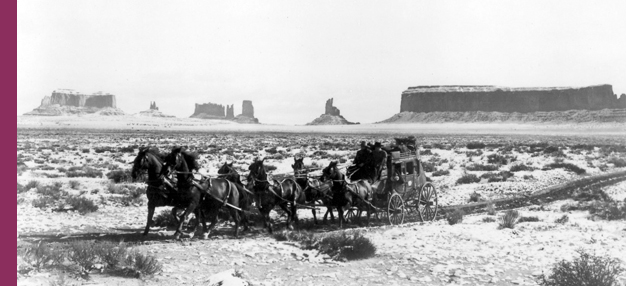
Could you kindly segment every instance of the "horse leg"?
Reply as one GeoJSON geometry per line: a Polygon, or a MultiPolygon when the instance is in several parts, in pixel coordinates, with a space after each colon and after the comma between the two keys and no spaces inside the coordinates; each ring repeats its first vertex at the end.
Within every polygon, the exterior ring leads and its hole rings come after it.
{"type": "MultiPolygon", "coordinates": [[[[174,236],[175,239],[180,239],[180,238],[182,234],[182,229],[183,225],[187,218],[190,213],[194,212],[196,207],[196,203],[192,202],[186,209],[182,216],[177,229],[174,236]]],[[[193,236],[193,233],[190,235],[193,236]]]]}
{"type": "Polygon", "coordinates": [[[337,206],[337,210],[339,219],[339,225],[340,229],[343,229],[343,223],[344,219],[343,212],[343,207],[341,206],[337,206]]]}
{"type": "Polygon", "coordinates": [[[291,224],[293,214],[286,203],[283,203],[279,204],[280,208],[284,210],[287,214],[287,222],[286,220],[287,227],[288,229],[293,230],[293,226],[291,224]]]}
{"type": "Polygon", "coordinates": [[[236,209],[231,209],[231,217],[233,218],[234,222],[234,237],[237,238],[239,237],[239,226],[240,220],[239,211],[235,210],[236,209]]]}
{"type": "Polygon", "coordinates": [[[209,208],[208,214],[208,218],[211,222],[208,229],[207,229],[203,235],[203,239],[208,239],[211,232],[214,228],[217,222],[218,218],[219,207],[217,206],[213,203],[209,203],[208,210],[209,208]]]}
{"type": "Polygon", "coordinates": [[[204,234],[206,231],[206,220],[204,214],[204,213],[201,207],[198,207],[195,212],[196,217],[199,222],[201,222],[202,226],[202,233],[204,234]]]}
{"type": "Polygon", "coordinates": [[[155,209],[155,205],[149,202],[148,205],[148,212],[147,221],[145,229],[143,233],[143,236],[147,236],[147,233],[148,235],[150,228],[151,223],[152,225],[152,221],[155,209]]]}

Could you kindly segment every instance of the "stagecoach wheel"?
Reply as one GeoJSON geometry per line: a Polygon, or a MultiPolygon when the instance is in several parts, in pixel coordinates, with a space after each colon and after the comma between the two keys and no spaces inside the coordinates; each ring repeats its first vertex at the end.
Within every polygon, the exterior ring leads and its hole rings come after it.
{"type": "Polygon", "coordinates": [[[355,210],[351,208],[347,210],[346,210],[344,214],[344,220],[348,223],[354,223],[355,217],[356,217],[355,210]]]}
{"type": "Polygon", "coordinates": [[[400,195],[395,192],[390,198],[388,204],[388,215],[389,221],[391,225],[397,225],[402,224],[405,216],[404,208],[404,203],[400,195]]]}
{"type": "Polygon", "coordinates": [[[418,212],[422,221],[430,221],[434,220],[437,214],[438,210],[438,202],[437,193],[435,187],[431,183],[427,183],[422,186],[420,191],[418,200],[417,204],[418,212]]]}

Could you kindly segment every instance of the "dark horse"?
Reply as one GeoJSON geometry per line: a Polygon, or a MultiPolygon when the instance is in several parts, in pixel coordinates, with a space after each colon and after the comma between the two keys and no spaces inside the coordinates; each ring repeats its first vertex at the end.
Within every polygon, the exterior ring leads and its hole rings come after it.
{"type": "Polygon", "coordinates": [[[352,183],[346,182],[345,175],[338,170],[337,162],[333,160],[322,172],[322,181],[330,181],[332,184],[332,205],[337,207],[340,223],[340,228],[343,228],[343,208],[357,207],[360,215],[360,212],[367,211],[367,225],[369,222],[371,212],[376,212],[376,210],[370,203],[373,194],[371,186],[367,181],[362,180],[352,183]]]}
{"type": "Polygon", "coordinates": [[[288,215],[287,222],[287,226],[292,229],[291,222],[293,214],[292,210],[295,209],[295,201],[304,201],[304,195],[296,182],[292,180],[293,184],[276,184],[276,181],[271,182],[267,180],[267,174],[263,165],[264,159],[260,160],[257,159],[249,166],[248,185],[251,186],[255,194],[256,204],[263,218],[264,226],[268,227],[268,232],[273,233],[273,226],[269,214],[276,205],[280,206],[288,215]],[[291,201],[292,205],[291,210],[287,207],[291,201]]]}
{"type": "Polygon", "coordinates": [[[159,153],[158,149],[153,147],[144,147],[139,149],[138,155],[134,160],[131,175],[133,179],[137,178],[142,170],[147,170],[148,176],[146,193],[148,200],[148,214],[146,226],[143,235],[147,235],[151,226],[154,213],[156,207],[169,206],[173,206],[172,215],[178,222],[179,219],[176,215],[177,209],[185,207],[186,202],[180,198],[178,191],[174,189],[172,185],[164,181],[164,177],[161,175],[164,163],[165,156],[159,153]]]}
{"type": "Polygon", "coordinates": [[[179,239],[182,233],[182,228],[185,220],[190,213],[195,213],[198,220],[202,222],[203,226],[203,232],[206,233],[206,225],[202,212],[196,212],[196,208],[199,206],[204,194],[208,188],[208,181],[203,182],[204,186],[195,183],[193,175],[191,171],[199,169],[196,159],[196,155],[188,152],[182,151],[181,148],[174,148],[170,154],[165,157],[165,168],[161,169],[161,174],[165,175],[169,173],[176,174],[178,194],[177,201],[177,207],[184,208],[185,210],[179,223],[174,238],[179,239]]]}
{"type": "Polygon", "coordinates": [[[203,238],[208,238],[211,230],[213,229],[217,221],[218,215],[220,208],[228,204],[227,208],[230,210],[230,214],[235,224],[234,229],[234,236],[237,238],[239,234],[240,211],[233,207],[241,207],[241,194],[235,184],[224,178],[214,178],[216,179],[206,178],[203,182],[203,186],[206,184],[208,188],[204,199],[201,204],[202,212],[206,212],[209,220],[211,221],[208,231],[204,231],[203,238]]]}
{"type": "MultiPolygon", "coordinates": [[[[305,194],[307,204],[308,203],[314,203],[317,201],[321,201],[326,206],[327,210],[323,218],[323,222],[326,223],[329,212],[334,223],[334,215],[332,211],[332,197],[330,181],[326,182],[322,182],[317,179],[311,178],[308,177],[308,170],[305,169],[303,162],[303,158],[298,159],[294,158],[294,164],[292,164],[295,180],[302,189],[305,194]]],[[[312,209],[312,213],[314,218],[314,223],[317,224],[316,209],[312,209]]]]}
{"type": "Polygon", "coordinates": [[[245,187],[241,180],[240,174],[233,168],[232,163],[229,164],[225,162],[218,170],[218,177],[223,178],[233,183],[237,189],[240,195],[239,205],[242,210],[240,213],[241,221],[244,227],[244,231],[249,230],[249,222],[247,214],[249,211],[254,198],[254,194],[249,189],[245,187]]]}

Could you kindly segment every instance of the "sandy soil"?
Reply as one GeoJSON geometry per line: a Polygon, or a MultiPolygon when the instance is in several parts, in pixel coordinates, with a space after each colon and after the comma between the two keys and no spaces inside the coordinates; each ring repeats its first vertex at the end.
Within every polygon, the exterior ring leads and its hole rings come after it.
{"type": "MultiPolygon", "coordinates": [[[[518,209],[523,216],[537,216],[540,221],[520,223],[514,230],[497,228],[497,222],[483,222],[487,214],[468,215],[460,224],[450,225],[444,220],[418,224],[415,214],[409,214],[408,223],[393,227],[381,222],[362,228],[354,223],[348,227],[364,231],[378,249],[376,257],[350,262],[338,262],[316,252],[303,250],[293,243],[277,241],[259,226],[239,239],[232,238],[232,226],[224,220],[210,240],[189,239],[172,241],[173,230],[154,228],[146,239],[139,235],[145,224],[146,202],[143,196],[126,206],[114,199],[125,195],[116,188],[143,188],[141,183],[112,184],[104,176],[93,178],[67,178],[65,168],[88,166],[107,172],[114,169],[128,169],[138,146],[149,145],[167,150],[174,145],[187,145],[193,150],[201,150],[202,173],[212,174],[223,161],[233,162],[242,169],[248,166],[254,157],[271,157],[267,162],[276,168],[273,174],[289,172],[294,154],[304,154],[306,164],[323,167],[333,160],[351,161],[359,140],[391,142],[390,135],[376,133],[380,125],[363,126],[345,133],[372,133],[371,135],[313,134],[233,133],[227,127],[258,129],[258,125],[219,125],[225,133],[197,133],[185,131],[77,130],[78,122],[69,129],[21,128],[18,121],[18,184],[25,185],[33,180],[45,186],[60,182],[62,191],[98,202],[98,211],[82,215],[73,211],[61,212],[33,207],[32,201],[40,197],[35,188],[19,192],[17,214],[18,246],[38,242],[64,242],[72,240],[122,240],[133,243],[137,249],[156,256],[164,265],[163,272],[145,281],[93,273],[91,282],[70,277],[70,283],[96,285],[205,285],[212,275],[225,270],[234,269],[244,272],[243,279],[254,285],[534,285],[534,279],[558,260],[572,257],[579,248],[616,257],[626,257],[625,221],[590,220],[584,211],[568,212],[569,222],[562,225],[553,221],[565,214],[559,208],[570,200],[548,203],[542,211],[532,207],[518,209]]],[[[621,148],[624,134],[611,133],[587,136],[517,135],[438,135],[419,135],[423,162],[432,162],[436,170],[449,170],[449,175],[435,176],[427,172],[439,192],[440,206],[467,203],[471,193],[477,193],[487,200],[534,192],[542,188],[585,176],[626,169],[614,166],[606,160],[625,155],[611,150],[621,148]],[[493,154],[515,156],[515,161],[500,165],[495,172],[506,171],[515,165],[524,164],[535,169],[518,172],[505,182],[489,182],[484,179],[477,183],[459,185],[455,181],[465,173],[481,175],[488,171],[467,171],[471,164],[487,164],[488,156],[493,154]],[[587,169],[582,176],[563,169],[542,170],[544,166],[556,160],[562,160],[587,169]],[[557,146],[562,155],[531,150],[529,146],[542,142],[549,146],[557,146]],[[466,143],[478,141],[493,145],[478,150],[466,148],[466,143]]],[[[18,277],[18,285],[47,285],[56,278],[57,273],[43,272],[18,277]]],[[[337,224],[312,226],[310,210],[299,210],[304,227],[319,234],[337,231],[337,224]]],[[[626,198],[626,181],[603,190],[618,201],[626,198]]],[[[403,125],[397,129],[414,135],[420,132],[403,125]]],[[[279,133],[305,128],[279,126],[279,133]]],[[[273,213],[273,217],[282,223],[281,213],[273,213]]]]}

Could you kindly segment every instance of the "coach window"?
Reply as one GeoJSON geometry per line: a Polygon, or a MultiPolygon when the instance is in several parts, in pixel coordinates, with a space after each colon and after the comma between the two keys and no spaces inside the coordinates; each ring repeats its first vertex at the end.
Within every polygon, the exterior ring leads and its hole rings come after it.
{"type": "Polygon", "coordinates": [[[413,174],[414,172],[414,165],[413,161],[409,161],[411,162],[406,162],[406,170],[407,174],[413,174]]]}

